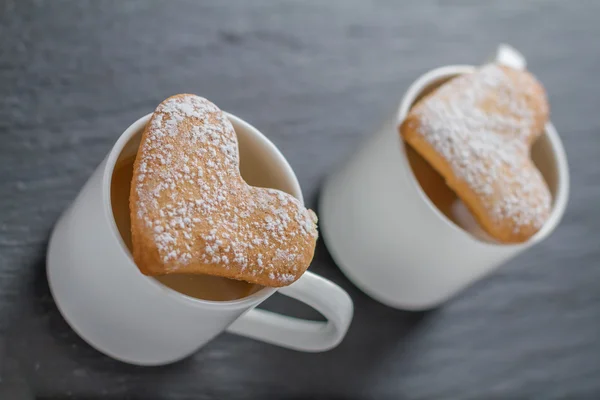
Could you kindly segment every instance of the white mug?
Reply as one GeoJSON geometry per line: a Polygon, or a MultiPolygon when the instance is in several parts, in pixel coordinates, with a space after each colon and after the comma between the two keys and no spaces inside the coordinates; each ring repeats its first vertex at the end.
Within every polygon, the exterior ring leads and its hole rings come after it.
{"type": "MultiPolygon", "coordinates": [[[[489,240],[480,232],[469,232],[448,219],[430,200],[416,180],[407,158],[407,153],[398,131],[398,126],[405,118],[412,105],[424,91],[460,74],[472,72],[475,66],[444,66],[428,72],[415,81],[404,96],[397,113],[379,131],[372,135],[353,157],[327,180],[322,191],[319,209],[322,235],[335,262],[350,280],[368,295],[389,306],[411,310],[422,310],[437,306],[513,257],[546,238],[557,226],[565,210],[569,188],[569,175],[565,151],[556,130],[550,122],[546,124],[545,131],[532,148],[532,157],[548,184],[553,197],[553,207],[550,217],[541,230],[526,242],[517,244],[499,244],[489,240]]],[[[507,46],[500,46],[496,61],[518,68],[524,68],[525,60],[507,46]]]]}
{"type": "MultiPolygon", "coordinates": [[[[186,296],[141,273],[134,263],[131,255],[118,231],[113,215],[110,192],[112,174],[117,161],[128,155],[136,154],[142,132],[150,118],[148,114],[134,123],[122,134],[106,158],[92,175],[74,202],[65,212],[56,225],[52,234],[47,255],[47,272],[50,289],[60,311],[71,327],[94,348],[118,360],[139,365],[159,365],[174,362],[191,354],[224,330],[248,337],[300,351],[315,352],[325,351],[336,346],[344,337],[353,316],[353,304],[347,293],[337,285],[308,271],[299,280],[289,286],[278,289],[265,287],[239,300],[223,301],[208,301],[186,296]],[[323,314],[327,321],[323,322],[297,319],[254,308],[276,292],[300,300],[323,314]]],[[[241,163],[252,162],[258,168],[263,180],[303,201],[300,186],[292,169],[275,145],[250,124],[228,113],[238,137],[241,163]]]]}

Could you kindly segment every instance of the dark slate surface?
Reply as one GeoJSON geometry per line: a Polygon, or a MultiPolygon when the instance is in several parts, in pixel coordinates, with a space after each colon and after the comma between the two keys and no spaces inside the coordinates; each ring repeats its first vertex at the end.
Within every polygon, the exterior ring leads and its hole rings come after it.
{"type": "MultiPolygon", "coordinates": [[[[68,1],[54,2],[0,1],[0,339],[0,399],[24,398],[181,399],[277,399],[600,398],[600,215],[597,210],[600,198],[600,106],[599,3],[590,1],[533,1],[463,2],[453,8],[441,2],[353,1],[301,2],[245,1],[204,3],[189,0],[173,2],[127,1],[68,1]],[[407,313],[382,306],[359,292],[342,275],[320,243],[312,270],[341,284],[352,295],[356,306],[355,320],[343,345],[325,354],[299,353],[224,334],[193,356],[168,367],[142,368],[120,364],[92,350],[65,324],[50,297],[44,273],[46,244],[51,226],[122,131],[166,97],[177,92],[196,92],[251,122],[278,144],[295,168],[310,204],[315,205],[322,178],[392,111],[407,85],[423,71],[447,63],[476,63],[486,57],[500,40],[520,48],[550,93],[553,119],[565,142],[572,170],[572,196],[563,223],[553,236],[435,312],[407,313]]],[[[273,298],[267,308],[313,318],[315,312],[283,298],[273,298]]]]}

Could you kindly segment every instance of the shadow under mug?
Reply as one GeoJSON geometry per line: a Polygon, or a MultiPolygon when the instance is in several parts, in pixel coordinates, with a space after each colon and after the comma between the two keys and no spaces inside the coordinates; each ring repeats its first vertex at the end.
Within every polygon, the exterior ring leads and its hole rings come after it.
{"type": "Polygon", "coordinates": [[[418,98],[456,75],[474,72],[475,66],[459,65],[438,68],[427,73],[414,82],[406,93],[396,114],[358,150],[356,154],[326,181],[320,199],[320,219],[321,231],[327,247],[338,266],[353,283],[373,298],[392,307],[411,310],[429,309],[442,303],[511,258],[544,239],[556,228],[565,210],[569,188],[569,175],[565,151],[556,130],[550,122],[546,124],[545,131],[532,147],[531,156],[548,184],[553,198],[551,215],[541,230],[526,242],[517,244],[499,244],[477,238],[454,223],[435,206],[418,183],[409,162],[407,150],[400,137],[398,126],[418,98]]]}
{"type": "MultiPolygon", "coordinates": [[[[47,273],[50,288],[58,308],[71,327],[91,346],[115,359],[137,365],[160,365],[174,362],[191,354],[224,330],[244,336],[300,351],[317,352],[333,348],[342,340],[352,319],[353,305],[347,293],[337,285],[308,271],[296,282],[284,288],[262,288],[240,299],[227,301],[210,301],[186,296],[139,272],[117,228],[113,215],[110,190],[113,171],[118,161],[136,154],[143,130],[150,118],[147,114],[131,125],[120,137],[106,158],[94,172],[75,200],[60,218],[52,233],[47,256],[47,273]],[[297,299],[314,308],[325,316],[326,322],[298,319],[254,308],[276,292],[297,299]]],[[[242,171],[245,163],[252,164],[251,172],[263,185],[286,191],[303,202],[301,190],[295,174],[280,151],[254,127],[231,114],[227,115],[237,134],[242,171]]]]}

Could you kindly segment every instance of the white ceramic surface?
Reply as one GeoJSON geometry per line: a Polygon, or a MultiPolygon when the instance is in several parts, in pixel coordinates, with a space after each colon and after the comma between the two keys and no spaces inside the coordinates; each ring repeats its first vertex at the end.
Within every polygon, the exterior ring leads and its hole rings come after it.
{"type": "MultiPolygon", "coordinates": [[[[474,66],[458,65],[439,68],[425,74],[412,84],[403,99],[397,113],[369,138],[353,157],[327,180],[322,191],[319,208],[322,234],[329,250],[340,269],[363,291],[384,304],[401,309],[420,310],[437,306],[513,257],[547,237],[557,226],[565,210],[569,188],[569,176],[566,155],[560,139],[552,124],[548,122],[544,133],[532,149],[533,157],[548,183],[553,195],[553,208],[550,218],[539,232],[526,243],[505,245],[485,240],[457,226],[437,209],[418,184],[409,165],[397,127],[419,95],[426,88],[446,80],[453,76],[473,71],[474,66]]],[[[526,60],[509,46],[501,46],[497,51],[496,61],[518,68],[524,67],[526,60]]]]}
{"type": "MultiPolygon", "coordinates": [[[[208,301],[185,296],[140,273],[118,231],[113,217],[110,198],[110,186],[113,169],[121,154],[127,152],[134,154],[142,131],[151,116],[147,115],[134,123],[123,133],[109,154],[92,175],[74,202],[65,212],[56,225],[51,237],[47,258],[47,275],[52,294],[61,313],[74,330],[93,347],[118,360],[139,365],[160,365],[176,361],[189,355],[224,330],[299,351],[318,352],[333,348],[342,340],[352,319],[353,309],[352,301],[345,291],[330,281],[308,272],[292,285],[280,289],[264,288],[245,298],[231,301],[208,301]],[[301,320],[253,308],[277,291],[285,295],[306,303],[324,315],[327,321],[323,322],[301,320]]],[[[228,114],[238,136],[242,163],[249,152],[258,157],[272,180],[302,201],[302,194],[295,174],[279,150],[255,128],[235,116],[228,114]]]]}

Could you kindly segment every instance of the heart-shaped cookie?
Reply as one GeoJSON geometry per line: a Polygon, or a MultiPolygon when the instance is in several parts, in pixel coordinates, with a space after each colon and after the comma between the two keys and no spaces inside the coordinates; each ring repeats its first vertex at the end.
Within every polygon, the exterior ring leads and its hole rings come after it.
{"type": "Polygon", "coordinates": [[[306,271],[313,257],[317,236],[316,215],[302,206],[292,195],[276,190],[249,186],[240,176],[237,138],[233,126],[219,108],[204,98],[188,94],[180,94],[167,99],[158,106],[144,131],[134,166],[130,200],[133,256],[140,271],[147,275],[180,274],[206,274],[242,280],[267,286],[280,287],[294,282],[306,271]]]}
{"type": "Polygon", "coordinates": [[[547,184],[530,157],[530,150],[533,143],[541,134],[548,119],[549,109],[544,89],[530,73],[491,63],[472,73],[455,77],[418,101],[400,126],[400,131],[405,141],[425,158],[445,179],[447,184],[468,207],[485,230],[492,236],[502,242],[523,242],[538,231],[549,217],[552,199],[547,184]]]}

